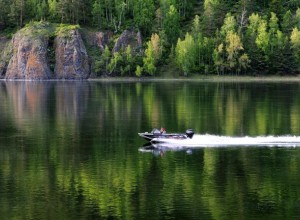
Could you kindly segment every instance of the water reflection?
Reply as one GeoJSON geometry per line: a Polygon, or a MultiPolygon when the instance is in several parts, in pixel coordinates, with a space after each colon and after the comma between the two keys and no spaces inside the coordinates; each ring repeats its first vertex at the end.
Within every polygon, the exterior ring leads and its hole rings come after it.
{"type": "MultiPolygon", "coordinates": [[[[188,154],[192,154],[193,152],[194,151],[190,148],[185,146],[173,146],[161,144],[157,144],[147,143],[138,149],[138,151],[144,153],[151,153],[156,156],[162,156],[169,151],[184,151],[188,154]]],[[[197,148],[193,148],[194,150],[197,148]]]]}
{"type": "Polygon", "coordinates": [[[183,150],[164,153],[163,157],[140,153],[137,148],[144,143],[136,133],[156,127],[164,126],[171,132],[183,131],[188,127],[194,128],[198,133],[206,133],[222,135],[296,135],[300,133],[300,86],[296,84],[198,83],[179,82],[167,83],[149,83],[145,82],[127,83],[79,82],[6,82],[0,81],[0,212],[3,219],[103,219],[107,218],[124,219],[237,219],[260,218],[296,218],[300,216],[298,196],[300,192],[298,185],[300,178],[299,148],[205,148],[194,150],[190,154],[183,150]]]}
{"type": "Polygon", "coordinates": [[[298,96],[299,84],[260,84],[202,83],[118,83],[63,82],[62,82],[0,82],[1,111],[8,117],[2,117],[2,120],[10,120],[17,129],[26,129],[26,122],[30,121],[40,125],[34,128],[41,128],[43,123],[48,120],[55,121],[58,128],[63,124],[68,125],[74,129],[80,129],[81,121],[86,127],[88,123],[98,124],[105,133],[104,128],[114,126],[110,131],[117,135],[124,131],[120,128],[120,124],[129,122],[135,130],[139,131],[163,125],[174,132],[181,131],[190,126],[201,133],[232,135],[242,135],[295,134],[300,134],[300,100],[298,96]]]}

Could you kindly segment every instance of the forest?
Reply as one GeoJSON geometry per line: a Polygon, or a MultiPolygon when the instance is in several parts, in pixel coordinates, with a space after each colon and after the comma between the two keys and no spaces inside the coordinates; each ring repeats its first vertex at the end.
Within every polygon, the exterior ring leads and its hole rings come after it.
{"type": "Polygon", "coordinates": [[[146,76],[161,75],[164,70],[179,72],[181,76],[214,74],[219,75],[294,75],[300,73],[300,0],[283,1],[279,0],[230,0],[226,1],[216,0],[64,0],[0,0],[0,34],[11,34],[33,21],[44,21],[61,24],[75,24],[81,27],[96,30],[112,30],[117,36],[127,29],[141,31],[143,38],[143,53],[134,53],[129,46],[118,52],[113,53],[109,45],[103,52],[97,53],[93,62],[93,71],[96,76],[108,75],[123,76],[146,76]]]}

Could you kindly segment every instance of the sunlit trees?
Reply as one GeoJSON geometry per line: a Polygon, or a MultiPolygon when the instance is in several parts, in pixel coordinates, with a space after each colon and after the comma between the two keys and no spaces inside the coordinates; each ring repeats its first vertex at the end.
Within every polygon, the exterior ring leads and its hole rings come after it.
{"type": "Polygon", "coordinates": [[[227,60],[229,70],[234,69],[237,67],[239,54],[243,49],[242,43],[239,36],[235,33],[231,31],[229,31],[226,36],[226,44],[227,60]]]}
{"type": "Polygon", "coordinates": [[[193,23],[192,34],[187,33],[184,40],[179,39],[176,48],[176,63],[186,76],[191,72],[201,71],[203,73],[209,73],[209,66],[214,65],[215,69],[218,74],[224,74],[226,70],[229,73],[240,73],[242,69],[246,69],[248,66],[250,61],[249,56],[244,52],[243,44],[240,36],[236,33],[237,25],[235,18],[230,13],[227,14],[217,39],[219,42],[213,50],[214,42],[202,34],[199,27],[199,17],[196,15],[193,23]]]}
{"type": "Polygon", "coordinates": [[[153,55],[156,62],[158,62],[162,55],[163,50],[163,46],[161,40],[160,41],[160,37],[157,33],[153,33],[155,34],[152,34],[151,38],[151,42],[153,49],[153,55]]]}
{"type": "Polygon", "coordinates": [[[143,68],[145,72],[151,75],[155,75],[154,74],[156,70],[154,54],[153,44],[152,46],[151,41],[148,41],[147,43],[147,47],[145,51],[145,57],[143,59],[143,64],[144,64],[143,68]]]}
{"type": "Polygon", "coordinates": [[[293,50],[294,53],[293,54],[298,64],[297,69],[300,70],[300,32],[298,28],[296,27],[295,27],[292,32],[290,38],[291,46],[293,50]]]}
{"type": "Polygon", "coordinates": [[[143,70],[148,74],[153,76],[156,71],[156,66],[160,59],[162,54],[162,44],[161,44],[159,35],[155,33],[156,34],[152,34],[151,38],[147,43],[147,47],[145,51],[145,55],[143,59],[143,70]]]}
{"type": "Polygon", "coordinates": [[[215,68],[218,75],[223,74],[224,74],[225,66],[225,52],[223,43],[222,43],[218,45],[218,47],[214,49],[213,55],[213,59],[215,68]]]}
{"type": "Polygon", "coordinates": [[[220,32],[221,36],[225,36],[230,32],[236,32],[237,27],[237,23],[235,17],[229,13],[225,16],[224,22],[221,28],[220,32]]]}
{"type": "Polygon", "coordinates": [[[215,49],[213,53],[213,58],[216,70],[218,74],[224,74],[226,69],[231,75],[234,72],[239,74],[242,68],[246,69],[250,61],[247,54],[243,53],[244,49],[242,41],[240,37],[236,32],[237,26],[236,19],[230,13],[225,16],[223,27],[221,27],[220,34],[220,43],[215,49]]]}
{"type": "Polygon", "coordinates": [[[130,45],[129,44],[126,48],[112,54],[112,57],[110,57],[110,52],[107,46],[106,46],[104,51],[102,55],[102,59],[99,61],[101,62],[101,66],[105,67],[105,72],[111,75],[126,76],[132,76],[133,71],[135,67],[135,58],[134,56],[130,45]]]}
{"type": "Polygon", "coordinates": [[[184,40],[178,39],[178,40],[175,51],[176,53],[176,62],[179,67],[183,72],[184,76],[187,76],[193,69],[195,65],[196,53],[195,40],[194,42],[193,36],[188,33],[187,33],[184,40]]]}
{"type": "Polygon", "coordinates": [[[138,78],[139,77],[142,75],[142,67],[139,65],[136,66],[135,74],[138,78]]]}
{"type": "Polygon", "coordinates": [[[286,35],[280,30],[279,25],[279,21],[275,13],[271,12],[269,21],[263,18],[257,14],[252,14],[249,18],[249,24],[247,30],[247,44],[249,53],[252,57],[253,63],[258,71],[270,71],[271,73],[278,72],[282,72],[286,71],[288,67],[284,66],[283,63],[288,62],[289,57],[288,54],[288,39],[286,35]]]}
{"type": "Polygon", "coordinates": [[[109,64],[108,65],[108,73],[111,74],[112,74],[118,71],[119,66],[122,59],[122,57],[120,53],[121,52],[114,52],[109,64]]]}
{"type": "Polygon", "coordinates": [[[123,56],[124,56],[124,67],[122,67],[121,71],[121,75],[122,75],[126,74],[131,75],[133,67],[134,67],[134,57],[132,53],[132,50],[130,45],[128,45],[125,50],[125,52],[123,56]]]}

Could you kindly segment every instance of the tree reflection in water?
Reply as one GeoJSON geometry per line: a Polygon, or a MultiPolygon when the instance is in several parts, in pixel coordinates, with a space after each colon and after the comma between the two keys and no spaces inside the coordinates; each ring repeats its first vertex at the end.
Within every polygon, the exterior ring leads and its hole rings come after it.
{"type": "Polygon", "coordinates": [[[164,157],[141,153],[138,149],[144,142],[136,135],[139,132],[163,126],[169,131],[177,132],[193,127],[198,133],[234,136],[285,135],[298,135],[300,131],[300,88],[299,84],[263,83],[161,82],[9,82],[0,81],[0,88],[0,213],[4,219],[22,218],[29,219],[79,219],[119,218],[124,219],[215,219],[270,218],[295,218],[300,216],[298,205],[300,163],[298,159],[300,152],[299,148],[262,147],[246,148],[201,148],[196,150],[170,151],[164,152],[164,157]]]}

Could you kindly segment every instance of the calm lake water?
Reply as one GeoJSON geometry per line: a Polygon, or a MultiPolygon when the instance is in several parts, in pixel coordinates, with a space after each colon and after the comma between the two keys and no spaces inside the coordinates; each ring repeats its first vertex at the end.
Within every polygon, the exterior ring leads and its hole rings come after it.
{"type": "Polygon", "coordinates": [[[205,147],[189,150],[150,152],[139,151],[146,142],[137,135],[138,132],[149,131],[154,127],[164,127],[170,132],[183,132],[188,128],[193,128],[197,134],[207,134],[230,136],[300,136],[300,83],[222,83],[200,82],[21,82],[1,82],[0,87],[0,207],[1,219],[300,219],[300,147],[275,147],[249,146],[205,147]]]}

